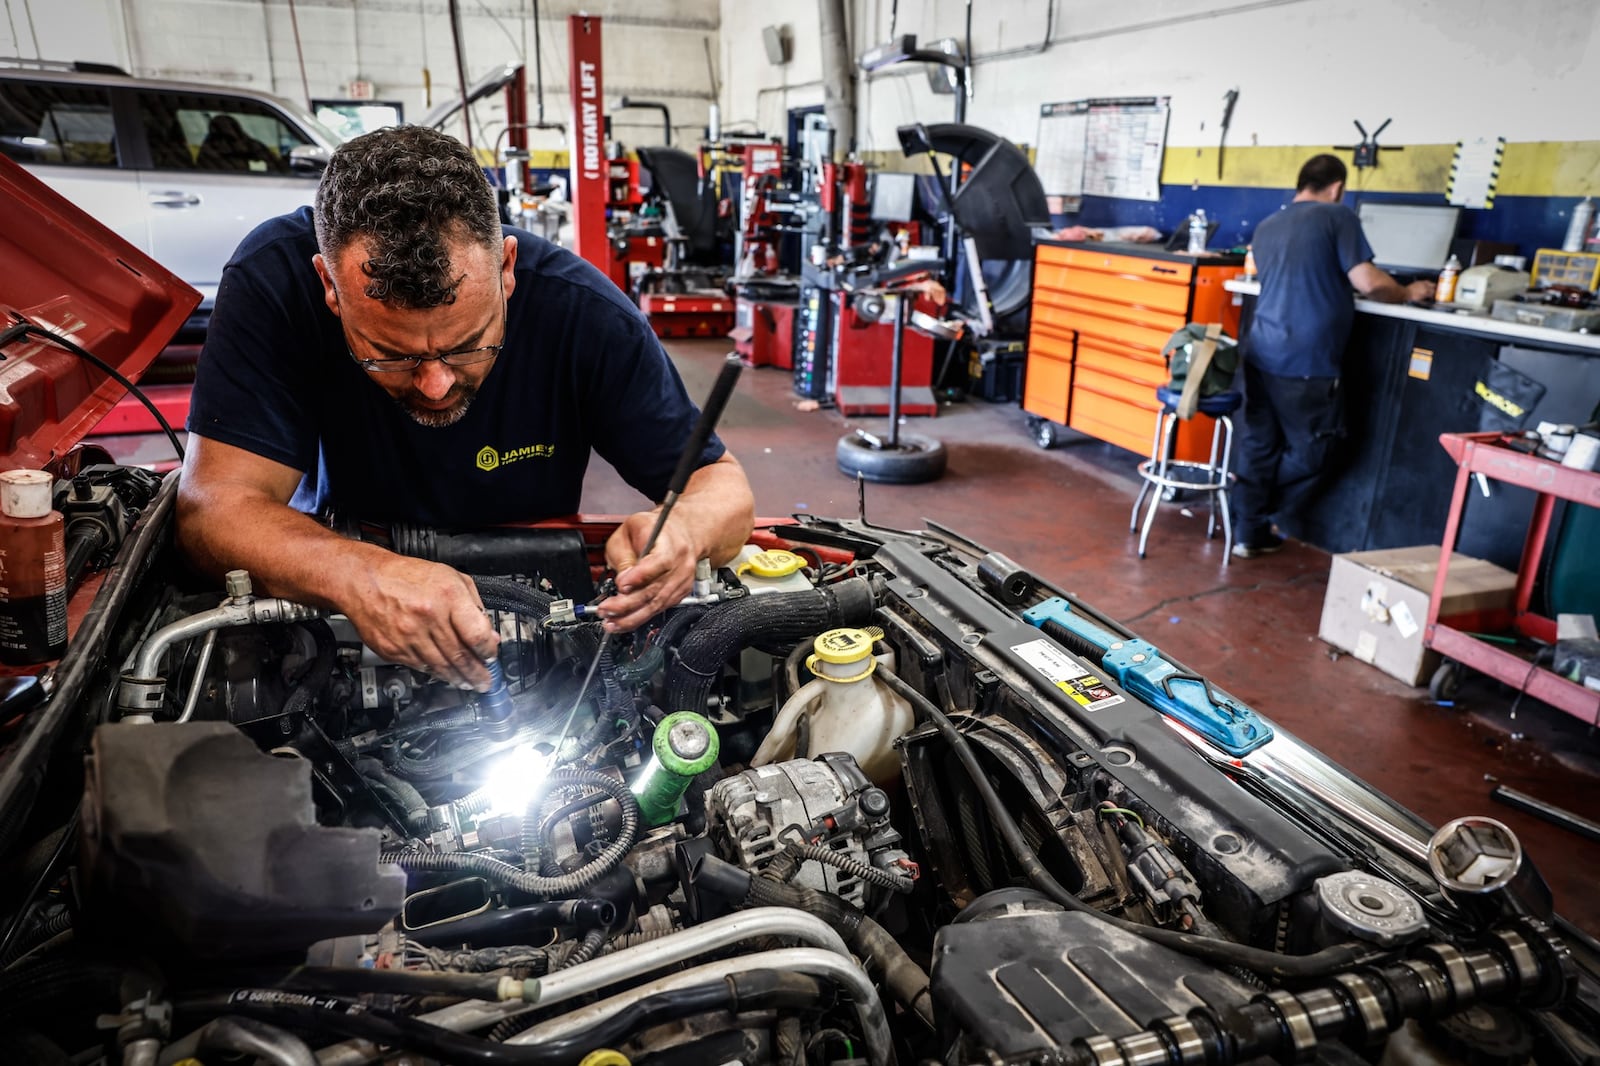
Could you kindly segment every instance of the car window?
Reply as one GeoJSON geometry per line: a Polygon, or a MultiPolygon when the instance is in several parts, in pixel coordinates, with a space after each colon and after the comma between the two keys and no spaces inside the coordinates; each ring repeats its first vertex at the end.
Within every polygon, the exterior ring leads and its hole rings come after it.
{"type": "Polygon", "coordinates": [[[104,88],[7,79],[0,79],[0,151],[15,161],[26,164],[47,164],[113,168],[117,163],[114,122],[109,95],[104,88]]]}
{"type": "Polygon", "coordinates": [[[218,173],[288,174],[290,152],[294,147],[314,143],[266,105],[239,98],[207,94],[140,91],[138,111],[146,133],[152,164],[156,169],[176,169],[218,173]]]}

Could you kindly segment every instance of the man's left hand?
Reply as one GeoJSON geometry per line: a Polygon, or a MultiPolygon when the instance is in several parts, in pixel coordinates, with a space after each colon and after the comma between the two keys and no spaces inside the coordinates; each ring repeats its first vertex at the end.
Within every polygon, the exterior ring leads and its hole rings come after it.
{"type": "Polygon", "coordinates": [[[696,542],[674,517],[668,520],[649,555],[640,558],[657,518],[656,510],[633,514],[619,527],[606,544],[607,563],[616,573],[617,593],[597,605],[607,632],[626,632],[637,628],[660,612],[682,600],[692,589],[695,568],[700,555],[696,542]]]}

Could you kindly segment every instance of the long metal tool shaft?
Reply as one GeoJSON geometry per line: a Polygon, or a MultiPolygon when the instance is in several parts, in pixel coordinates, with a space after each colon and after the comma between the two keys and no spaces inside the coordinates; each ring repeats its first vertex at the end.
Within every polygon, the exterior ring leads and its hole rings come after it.
{"type": "MultiPolygon", "coordinates": [[[[717,425],[742,371],[742,363],[737,355],[731,353],[726,359],[707,400],[680,456],[650,534],[638,558],[642,559],[652,551],[674,506],[699,464],[699,458],[717,425]]],[[[603,630],[599,643],[553,749],[553,757],[559,761],[561,749],[570,733],[573,722],[609,645],[611,632],[603,630]]]]}

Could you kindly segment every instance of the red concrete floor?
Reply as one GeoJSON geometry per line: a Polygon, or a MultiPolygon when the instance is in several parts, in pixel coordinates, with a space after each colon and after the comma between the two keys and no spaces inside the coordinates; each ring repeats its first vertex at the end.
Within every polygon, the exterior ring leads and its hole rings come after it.
{"type": "MultiPolygon", "coordinates": [[[[1127,518],[1137,487],[1131,476],[1133,456],[1087,438],[1045,453],[1031,442],[1018,407],[971,402],[946,406],[936,418],[910,420],[909,431],[935,435],[950,446],[950,470],[942,481],[922,486],[868,486],[868,518],[875,523],[915,529],[928,517],[1010,557],[1124,622],[1435,825],[1467,813],[1493,816],[1512,826],[1554,890],[1559,911],[1592,934],[1600,934],[1600,893],[1594,892],[1600,845],[1488,799],[1499,782],[1600,821],[1600,745],[1583,725],[1540,705],[1523,704],[1515,722],[1505,717],[1510,695],[1487,684],[1470,688],[1459,709],[1449,709],[1349,656],[1336,656],[1316,636],[1330,557],[1297,542],[1279,555],[1222,566],[1221,539],[1205,540],[1203,505],[1188,519],[1170,504],[1158,515],[1145,561],[1139,560],[1127,518]]],[[[765,368],[746,372],[722,422],[721,436],[744,465],[754,488],[758,515],[855,515],[856,487],[834,467],[834,445],[849,426],[885,430],[885,419],[848,420],[834,411],[800,412],[786,372],[765,368]]],[[[668,346],[693,396],[703,397],[728,346],[722,341],[684,341],[668,346]]],[[[643,502],[602,462],[595,463],[586,486],[584,509],[591,514],[636,510],[643,502]]]]}

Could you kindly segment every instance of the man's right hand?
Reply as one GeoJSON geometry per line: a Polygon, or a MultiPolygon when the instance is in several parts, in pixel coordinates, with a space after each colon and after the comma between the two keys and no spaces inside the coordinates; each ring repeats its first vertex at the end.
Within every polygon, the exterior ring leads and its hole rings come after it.
{"type": "Polygon", "coordinates": [[[1436,292],[1436,282],[1428,280],[1418,280],[1406,285],[1407,302],[1418,302],[1432,300],[1436,292]]]}
{"type": "Polygon", "coordinates": [[[421,670],[449,683],[487,692],[490,682],[485,663],[497,651],[498,639],[471,579],[446,565],[392,554],[380,560],[367,571],[365,585],[341,605],[365,642],[380,658],[421,670]]]}

